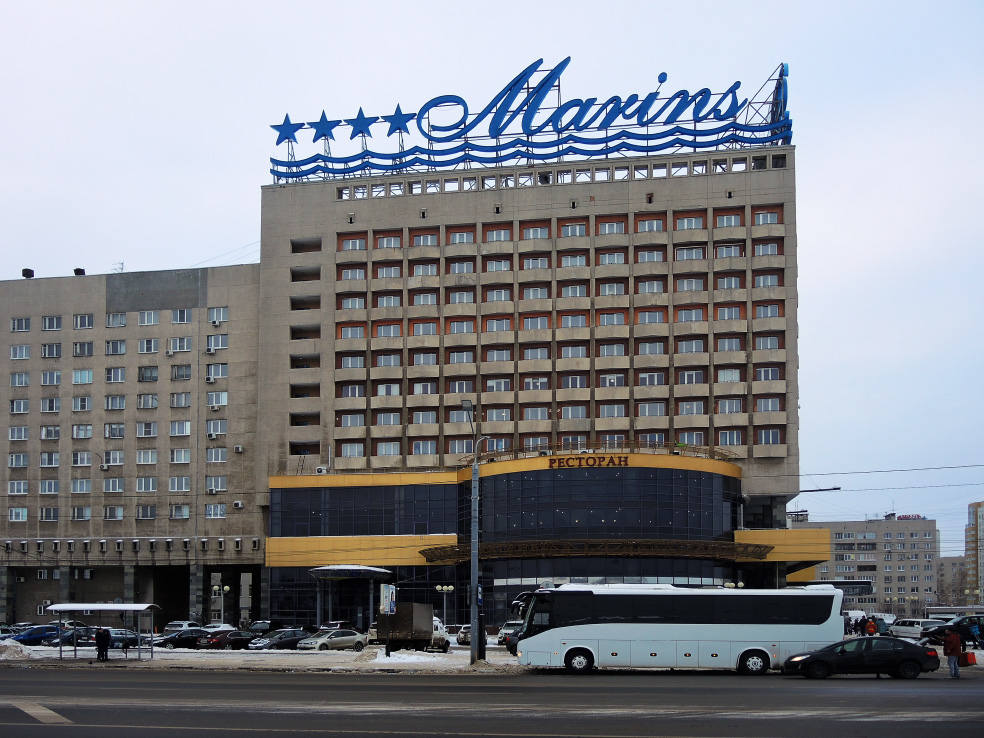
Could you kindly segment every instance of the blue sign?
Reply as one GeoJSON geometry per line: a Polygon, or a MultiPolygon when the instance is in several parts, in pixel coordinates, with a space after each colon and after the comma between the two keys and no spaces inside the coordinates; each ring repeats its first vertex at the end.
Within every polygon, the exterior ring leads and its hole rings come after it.
{"type": "Polygon", "coordinates": [[[663,151],[790,143],[792,122],[786,109],[788,67],[781,64],[765,86],[763,99],[748,99],[740,94],[741,83],[737,81],[718,94],[705,87],[692,93],[684,89],[666,95],[661,90],[668,77],[665,71],[656,76],[656,91],[623,97],[559,99],[559,80],[571,61],[569,56],[552,69],[543,69],[543,58],[531,63],[474,113],[465,99],[455,94],[433,97],[414,112],[404,112],[399,103],[390,115],[367,115],[361,107],[353,117],[331,120],[323,110],[318,121],[294,122],[286,114],[282,123],[270,126],[277,132],[276,145],[288,143],[288,159],[271,158],[271,173],[277,178],[290,180],[406,170],[458,167],[464,165],[493,166],[524,161],[531,164],[557,160],[642,155],[663,151]],[[310,145],[321,143],[325,150],[303,158],[295,158],[293,146],[299,143],[297,135],[311,131],[310,145]],[[358,149],[348,154],[331,151],[358,138],[358,149]]]}

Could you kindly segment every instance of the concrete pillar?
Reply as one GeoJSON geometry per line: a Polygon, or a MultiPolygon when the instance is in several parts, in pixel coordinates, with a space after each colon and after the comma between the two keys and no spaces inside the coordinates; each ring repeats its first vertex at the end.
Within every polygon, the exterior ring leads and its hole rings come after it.
{"type": "Polygon", "coordinates": [[[63,603],[71,601],[71,596],[70,592],[71,586],[71,567],[66,565],[58,566],[59,578],[57,601],[63,603]]]}
{"type": "Polygon", "coordinates": [[[239,606],[237,623],[240,627],[251,621],[253,574],[247,572],[240,573],[239,596],[238,602],[239,606]]]}
{"type": "Polygon", "coordinates": [[[191,564],[189,567],[189,619],[196,620],[203,623],[207,622],[207,614],[204,610],[203,603],[203,599],[204,577],[201,564],[191,564]]]}
{"type": "Polygon", "coordinates": [[[260,619],[270,619],[271,615],[270,588],[270,571],[268,567],[263,566],[260,571],[260,619]]]}
{"type": "Polygon", "coordinates": [[[14,577],[12,568],[7,566],[0,566],[0,622],[7,623],[15,622],[13,615],[13,589],[12,584],[14,577]]]}
{"type": "MultiPolygon", "coordinates": [[[[123,565],[122,601],[127,604],[131,604],[135,602],[135,565],[123,565]]],[[[127,627],[132,627],[134,620],[132,613],[124,613],[123,620],[127,627]]]]}

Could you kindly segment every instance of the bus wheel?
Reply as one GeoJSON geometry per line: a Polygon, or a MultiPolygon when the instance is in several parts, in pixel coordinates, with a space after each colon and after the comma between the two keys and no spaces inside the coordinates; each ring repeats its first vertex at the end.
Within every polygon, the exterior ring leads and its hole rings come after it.
{"type": "Polygon", "coordinates": [[[769,669],[769,660],[767,655],[760,651],[749,651],[742,655],[739,664],[739,672],[746,675],[762,675],[769,669]]]}
{"type": "Polygon", "coordinates": [[[589,651],[582,649],[576,649],[567,653],[565,659],[565,663],[567,670],[573,673],[583,674],[589,672],[593,667],[593,657],[589,651]]]}

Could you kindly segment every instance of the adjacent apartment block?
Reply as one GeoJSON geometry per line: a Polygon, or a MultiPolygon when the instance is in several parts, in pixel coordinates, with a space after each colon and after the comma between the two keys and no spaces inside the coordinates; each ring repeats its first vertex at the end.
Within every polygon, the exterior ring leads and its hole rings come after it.
{"type": "Polygon", "coordinates": [[[967,593],[974,605],[984,602],[984,502],[976,502],[968,504],[968,521],[965,531],[965,548],[967,593]]]}
{"type": "Polygon", "coordinates": [[[845,596],[844,608],[893,613],[901,617],[922,617],[926,606],[938,604],[938,573],[940,545],[936,522],[919,515],[898,515],[891,513],[882,518],[860,521],[812,521],[792,520],[793,529],[829,528],[833,558],[809,569],[798,572],[790,581],[827,580],[871,582],[873,594],[869,596],[845,596]]]}

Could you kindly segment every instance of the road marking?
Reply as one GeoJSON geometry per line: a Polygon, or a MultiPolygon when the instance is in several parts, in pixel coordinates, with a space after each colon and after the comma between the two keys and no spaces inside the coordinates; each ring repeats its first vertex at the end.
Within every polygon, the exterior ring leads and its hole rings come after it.
{"type": "Polygon", "coordinates": [[[72,721],[57,713],[37,703],[23,702],[10,702],[12,706],[26,713],[40,722],[47,724],[71,724],[72,721]]]}

